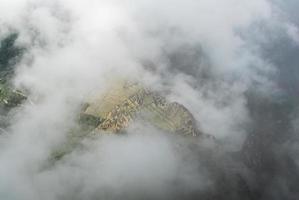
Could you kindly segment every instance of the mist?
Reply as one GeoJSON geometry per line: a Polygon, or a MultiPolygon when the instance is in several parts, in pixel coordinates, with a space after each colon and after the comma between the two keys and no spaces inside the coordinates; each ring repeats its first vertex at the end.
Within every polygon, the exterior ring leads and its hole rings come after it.
{"type": "Polygon", "coordinates": [[[22,105],[8,112],[9,125],[0,134],[0,199],[27,200],[44,199],[48,200],[75,199],[296,199],[298,195],[297,186],[299,182],[298,157],[298,87],[299,17],[295,10],[299,5],[295,1],[265,0],[238,1],[234,0],[219,1],[215,0],[171,0],[154,1],[104,0],[0,0],[0,41],[12,34],[18,34],[14,45],[24,50],[20,59],[12,64],[13,72],[9,82],[12,87],[26,92],[28,98],[22,105]],[[192,113],[201,132],[211,137],[190,139],[167,133],[141,121],[135,121],[122,135],[102,134],[83,139],[73,150],[58,161],[51,161],[51,154],[68,140],[69,130],[78,126],[76,117],[83,102],[92,94],[103,95],[115,79],[126,79],[136,81],[162,94],[170,101],[181,103],[192,113]]]}

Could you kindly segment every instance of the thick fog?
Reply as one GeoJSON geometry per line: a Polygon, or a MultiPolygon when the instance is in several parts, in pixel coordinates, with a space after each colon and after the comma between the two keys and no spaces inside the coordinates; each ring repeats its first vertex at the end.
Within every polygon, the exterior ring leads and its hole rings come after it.
{"type": "Polygon", "coordinates": [[[146,0],[0,0],[0,40],[15,32],[18,36],[15,45],[25,49],[21,59],[14,66],[14,74],[10,81],[15,88],[25,92],[28,98],[24,104],[9,113],[10,124],[0,135],[0,199],[18,200],[121,199],[297,199],[299,179],[298,107],[299,77],[299,16],[297,12],[299,5],[295,0],[252,0],[248,1],[230,0],[164,0],[160,1],[146,0]],[[193,115],[201,132],[212,137],[206,138],[185,138],[164,132],[148,124],[136,121],[126,130],[127,134],[120,135],[102,134],[89,138],[82,139],[81,143],[61,159],[55,162],[51,161],[51,154],[68,140],[67,135],[71,129],[77,126],[76,117],[80,111],[80,105],[92,94],[102,95],[116,78],[136,81],[162,94],[169,100],[183,104],[193,115]]]}

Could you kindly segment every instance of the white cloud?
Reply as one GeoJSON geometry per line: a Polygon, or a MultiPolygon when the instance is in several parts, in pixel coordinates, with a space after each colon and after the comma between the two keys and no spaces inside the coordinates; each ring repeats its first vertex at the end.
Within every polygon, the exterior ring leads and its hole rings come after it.
{"type": "MultiPolygon", "coordinates": [[[[265,0],[240,1],[236,0],[219,1],[215,0],[182,1],[174,0],[155,1],[143,0],[138,1],[76,0],[47,1],[29,0],[1,0],[0,5],[0,25],[4,32],[14,29],[20,33],[19,43],[27,46],[27,54],[18,67],[14,81],[16,86],[29,89],[31,98],[35,99],[36,105],[25,105],[16,118],[10,129],[12,136],[3,139],[5,145],[0,147],[0,197],[8,199],[94,199],[98,196],[110,198],[98,191],[104,191],[117,197],[130,191],[153,192],[148,195],[168,195],[173,189],[171,183],[177,178],[182,187],[197,189],[202,188],[209,182],[204,171],[198,169],[200,161],[184,163],[184,151],[177,154],[172,140],[152,128],[142,127],[147,134],[127,136],[107,136],[92,142],[87,142],[88,150],[82,152],[78,150],[49,170],[43,170],[44,164],[53,148],[63,142],[68,129],[74,124],[74,116],[82,99],[93,91],[103,91],[108,80],[121,76],[136,78],[161,91],[168,91],[167,97],[182,103],[194,114],[204,132],[213,135],[220,140],[228,140],[228,144],[240,147],[246,133],[244,126],[250,121],[244,93],[253,82],[260,81],[265,88],[268,84],[267,75],[270,67],[258,51],[253,51],[255,45],[242,36],[241,32],[250,32],[250,27],[257,23],[272,21],[271,3],[265,0]],[[190,46],[192,52],[200,46],[207,62],[190,61],[196,71],[209,70],[209,76],[206,82],[200,82],[199,77],[186,75],[184,67],[178,72],[173,70],[177,68],[168,55],[177,52],[185,45],[190,46]],[[152,61],[155,71],[145,70],[142,60],[152,61]]],[[[289,26],[288,32],[294,39],[298,29],[289,26]]]]}

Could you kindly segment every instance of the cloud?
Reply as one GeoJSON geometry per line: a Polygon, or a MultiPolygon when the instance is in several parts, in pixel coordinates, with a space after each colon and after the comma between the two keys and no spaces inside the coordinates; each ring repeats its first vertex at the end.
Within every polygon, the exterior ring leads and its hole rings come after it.
{"type": "MultiPolygon", "coordinates": [[[[122,136],[105,136],[83,141],[79,147],[53,166],[46,167],[50,153],[67,140],[66,136],[71,127],[76,126],[75,117],[83,100],[92,93],[105,91],[111,80],[120,77],[136,80],[151,88],[160,92],[172,101],[180,102],[192,112],[203,132],[215,136],[222,152],[241,150],[244,141],[252,129],[252,113],[248,105],[248,94],[252,89],[272,98],[270,90],[279,87],[272,76],[277,72],[276,63],[271,62],[264,54],[262,45],[272,42],[273,37],[280,37],[281,32],[296,41],[297,26],[276,13],[281,11],[279,6],[271,1],[261,0],[253,0],[246,2],[234,0],[219,1],[215,0],[187,1],[172,0],[154,1],[145,0],[135,1],[57,0],[53,1],[25,0],[3,0],[0,4],[0,39],[11,32],[19,32],[18,45],[25,46],[27,50],[22,60],[16,67],[16,72],[13,82],[15,86],[26,90],[34,104],[26,103],[13,118],[8,137],[1,136],[0,159],[0,197],[7,199],[95,199],[99,198],[118,199],[122,196],[129,199],[147,196],[151,198],[168,198],[185,197],[208,191],[217,185],[216,179],[210,176],[209,167],[205,158],[199,158],[199,150],[191,151],[187,141],[180,143],[178,138],[169,137],[154,128],[143,124],[128,131],[130,134],[122,136]],[[271,37],[267,38],[268,28],[272,33],[271,37]]],[[[221,155],[219,160],[226,160],[228,155],[221,155]]],[[[201,146],[201,142],[195,141],[196,145],[201,146]]],[[[233,161],[232,165],[240,164],[233,161]]]]}

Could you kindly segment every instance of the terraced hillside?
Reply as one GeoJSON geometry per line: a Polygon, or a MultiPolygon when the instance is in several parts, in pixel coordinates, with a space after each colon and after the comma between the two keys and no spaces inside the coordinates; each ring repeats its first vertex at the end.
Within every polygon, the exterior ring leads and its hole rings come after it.
{"type": "Polygon", "coordinates": [[[185,135],[196,136],[201,135],[197,128],[195,121],[191,113],[181,104],[174,102],[170,102],[157,93],[142,87],[140,84],[127,82],[120,82],[109,89],[106,94],[99,98],[91,98],[87,104],[81,116],[87,118],[95,118],[98,123],[94,124],[97,131],[119,132],[121,130],[127,127],[133,120],[138,118],[166,131],[175,132],[185,135]]]}

